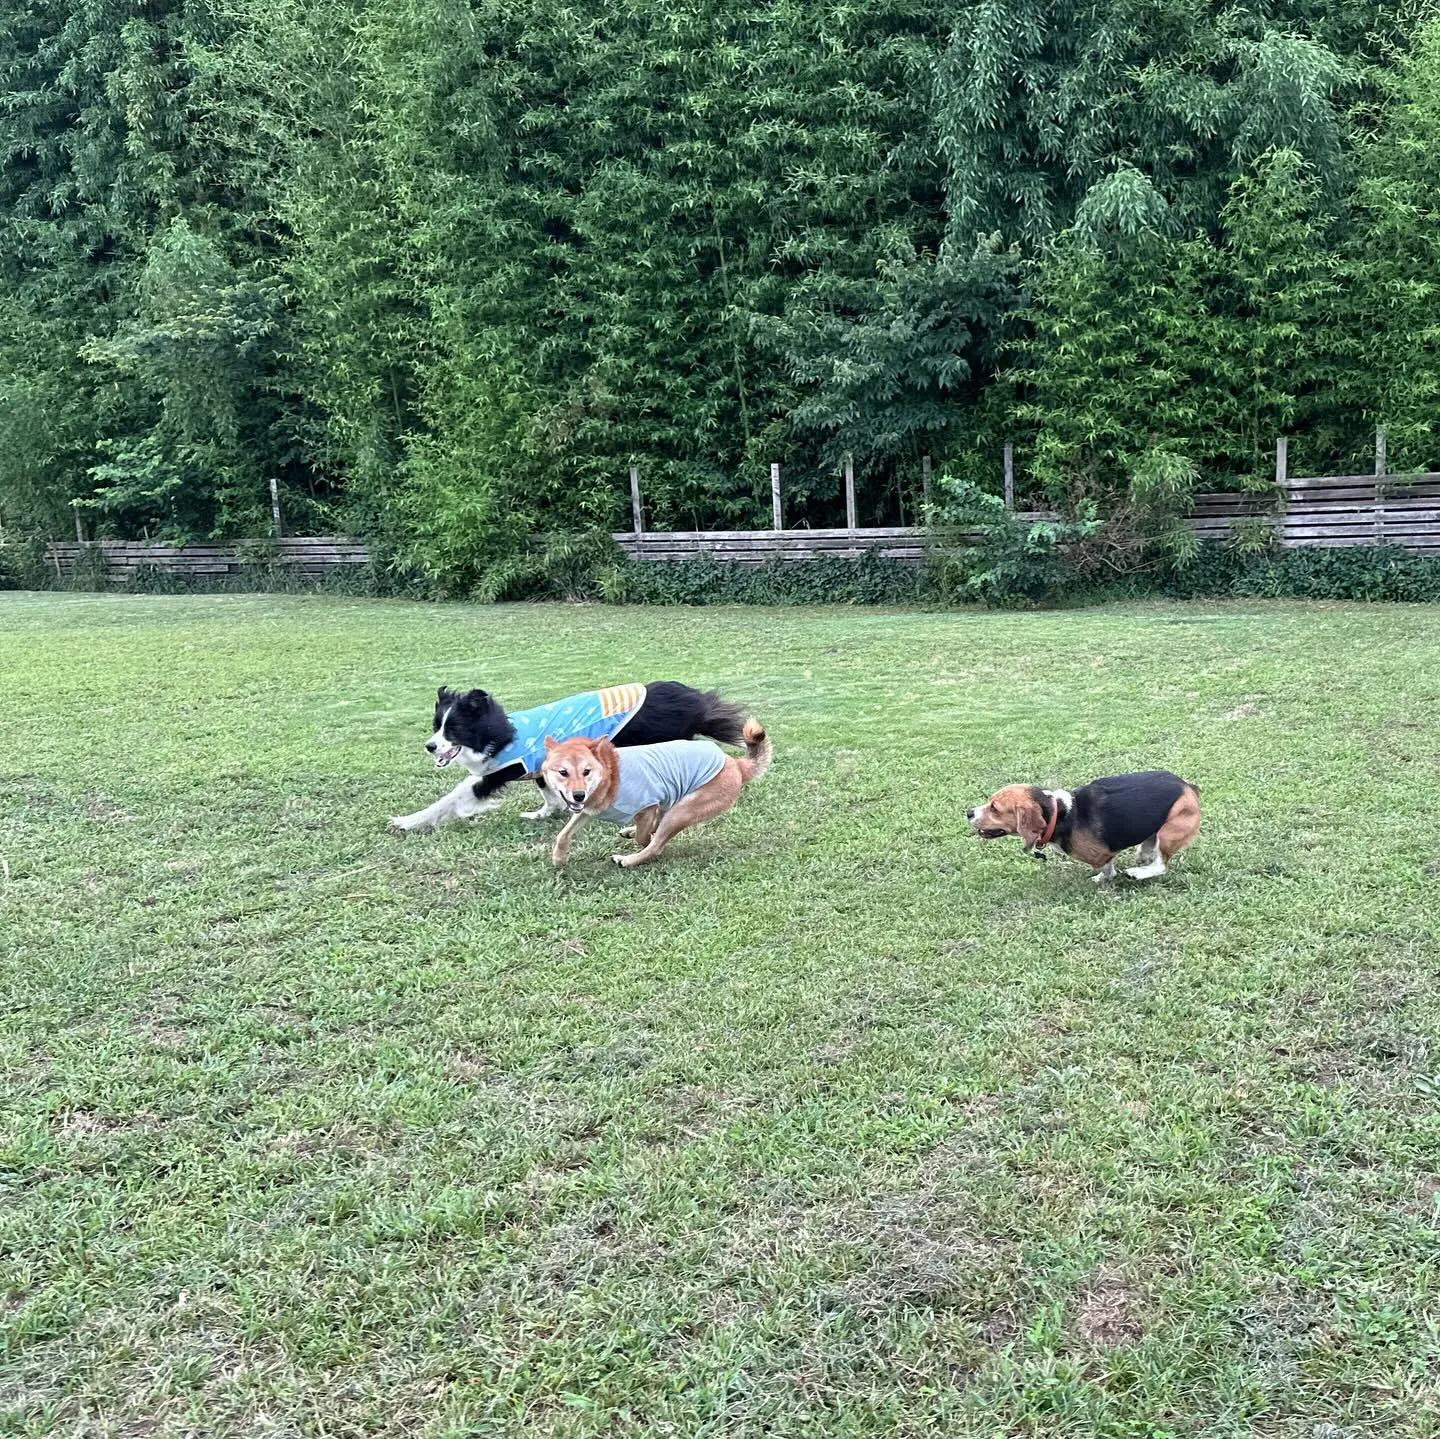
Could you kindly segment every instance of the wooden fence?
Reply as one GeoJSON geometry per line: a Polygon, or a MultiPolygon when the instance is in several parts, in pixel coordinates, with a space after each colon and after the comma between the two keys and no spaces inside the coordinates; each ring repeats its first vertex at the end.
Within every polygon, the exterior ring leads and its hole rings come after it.
{"type": "Polygon", "coordinates": [[[1396,545],[1419,555],[1440,554],[1440,473],[1393,475],[1387,473],[1386,436],[1383,429],[1376,429],[1373,474],[1293,478],[1288,471],[1288,438],[1280,437],[1275,446],[1275,489],[1251,494],[1215,493],[1197,496],[1190,524],[1205,540],[1226,540],[1238,523],[1267,526],[1277,534],[1282,547],[1349,547],[1365,545],[1396,545]]]}
{"type": "Polygon", "coordinates": [[[617,544],[631,558],[650,561],[670,561],[707,555],[724,562],[760,564],[775,560],[803,560],[831,556],[854,559],[869,553],[906,563],[919,564],[923,556],[925,530],[913,526],[869,529],[831,529],[801,530],[625,532],[613,535],[617,544]]]}
{"type": "Polygon", "coordinates": [[[189,576],[223,577],[260,564],[274,563],[291,569],[303,576],[317,577],[337,568],[367,564],[369,551],[363,542],[345,537],[289,538],[252,545],[199,545],[178,547],[151,542],[114,541],[56,542],[49,545],[49,557],[59,573],[71,570],[83,558],[102,558],[108,582],[126,584],[146,570],[189,576]]]}
{"type": "Polygon", "coordinates": [[[1334,547],[1393,544],[1420,555],[1440,555],[1440,473],[1410,476],[1332,476],[1288,480],[1282,488],[1284,506],[1278,509],[1262,496],[1211,494],[1198,496],[1190,524],[1205,540],[1226,540],[1237,522],[1267,526],[1276,532],[1283,547],[1334,547]]]}
{"type": "MultiPolygon", "coordinates": [[[[1187,523],[1206,540],[1225,540],[1239,523],[1272,528],[1284,547],[1392,544],[1421,555],[1440,555],[1440,472],[1400,476],[1385,474],[1384,435],[1377,435],[1375,474],[1294,478],[1288,474],[1288,441],[1277,442],[1275,486],[1262,492],[1201,494],[1187,523]]],[[[853,464],[845,463],[846,528],[784,529],[779,464],[771,466],[772,529],[752,531],[648,531],[645,526],[638,468],[630,469],[633,529],[613,535],[618,546],[633,559],[671,562],[706,554],[724,562],[751,564],[832,556],[854,559],[867,554],[914,565],[923,559],[927,531],[922,527],[863,528],[857,524],[853,464]]],[[[146,568],[193,576],[225,576],[259,563],[278,563],[310,577],[369,561],[365,544],[346,537],[274,540],[261,547],[211,545],[174,547],[151,543],[110,541],[54,543],[49,552],[58,573],[72,568],[82,554],[103,556],[110,582],[123,585],[146,568]]],[[[1004,466],[1005,504],[1014,509],[1013,451],[1006,445],[1004,466]]],[[[928,502],[931,476],[928,456],[922,462],[923,489],[928,502]]],[[[1043,511],[1022,511],[1020,517],[1045,518],[1043,511]]]]}

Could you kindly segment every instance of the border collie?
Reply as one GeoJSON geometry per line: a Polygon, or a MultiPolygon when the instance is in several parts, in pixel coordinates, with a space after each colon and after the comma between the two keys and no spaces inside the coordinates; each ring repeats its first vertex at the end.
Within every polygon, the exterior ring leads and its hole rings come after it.
{"type": "Polygon", "coordinates": [[[390,829],[402,833],[434,829],[444,823],[471,818],[497,807],[504,785],[532,775],[541,789],[542,804],[523,817],[538,821],[563,809],[539,777],[547,735],[555,740],[608,738],[618,746],[636,746],[704,736],[730,746],[744,744],[744,707],[675,681],[661,681],[584,692],[531,710],[508,713],[492,695],[478,688],[462,694],[442,686],[437,693],[432,734],[424,746],[441,769],[458,760],[468,772],[466,778],[434,803],[412,814],[391,818],[390,829]]]}

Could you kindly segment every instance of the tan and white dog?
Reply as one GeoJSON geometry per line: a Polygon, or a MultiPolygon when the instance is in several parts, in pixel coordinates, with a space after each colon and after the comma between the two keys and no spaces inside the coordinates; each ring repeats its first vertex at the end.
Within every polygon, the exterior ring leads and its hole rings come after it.
{"type": "Polygon", "coordinates": [[[1043,860],[1046,845],[1053,841],[1067,854],[1092,867],[1096,883],[1114,878],[1116,854],[1138,845],[1137,864],[1123,872],[1139,881],[1164,874],[1170,861],[1193,840],[1201,825],[1197,787],[1169,771],[1148,771],[1100,778],[1073,791],[1020,784],[1005,785],[983,805],[966,811],[972,830],[984,840],[1019,835],[1027,853],[1043,860]]]}
{"type": "Polygon", "coordinates": [[[611,856],[617,864],[629,868],[656,858],[677,834],[732,809],[743,787],[769,770],[773,747],[761,725],[748,719],[742,728],[746,756],[732,757],[707,740],[683,740],[618,749],[609,741],[577,738],[558,743],[547,736],[541,774],[548,789],[571,816],[555,840],[552,858],[557,866],[567,863],[571,839],[594,817],[622,826],[634,825],[636,852],[611,856]]]}

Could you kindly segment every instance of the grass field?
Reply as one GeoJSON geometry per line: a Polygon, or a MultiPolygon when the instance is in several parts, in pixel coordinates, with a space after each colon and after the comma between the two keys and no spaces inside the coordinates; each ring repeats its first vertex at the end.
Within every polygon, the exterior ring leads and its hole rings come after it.
{"type": "Polygon", "coordinates": [[[131,598],[0,594],[0,1324],[0,1432],[7,1435],[1122,1436],[1415,1436],[1440,1434],[1438,874],[1440,863],[1440,615],[1417,607],[1152,606],[1037,615],[427,606],[298,598],[131,598]],[[612,831],[590,829],[561,877],[517,796],[471,828],[400,840],[384,824],[445,788],[421,750],[437,681],[485,683],[515,708],[600,682],[671,677],[720,686],[768,723],[777,764],[728,817],[680,840],[653,870],[616,871],[612,831]],[[1158,764],[1199,782],[1206,827],[1170,877],[1097,891],[1084,870],[969,838],[962,809],[1012,778],[1062,782],[1158,764]]]}

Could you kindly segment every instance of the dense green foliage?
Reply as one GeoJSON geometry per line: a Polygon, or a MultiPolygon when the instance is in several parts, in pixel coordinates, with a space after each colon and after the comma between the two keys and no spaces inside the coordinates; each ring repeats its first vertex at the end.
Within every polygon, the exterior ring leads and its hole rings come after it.
{"type": "Polygon", "coordinates": [[[841,518],[839,463],[855,456],[863,522],[915,519],[922,453],[960,479],[994,491],[1002,441],[1018,443],[1024,483],[1065,506],[1098,505],[1115,566],[1175,548],[1174,516],[1192,487],[1262,483],[1275,433],[1289,431],[1296,471],[1354,463],[1382,424],[1402,465],[1439,460],[1440,19],[1399,0],[1200,7],[1181,3],[885,0],[859,9],[734,0],[563,7],[520,0],[26,0],[0,18],[0,513],[10,529],[172,537],[264,535],[274,479],[291,531],[349,528],[374,540],[388,565],[445,594],[504,592],[533,533],[584,534],[626,522],[628,465],[639,464],[654,527],[764,523],[770,461],[782,462],[789,521],[822,524],[841,518]]]}
{"type": "MultiPolygon", "coordinates": [[[[1095,520],[1036,524],[991,513],[970,547],[942,534],[924,568],[871,555],[854,562],[840,557],[757,565],[718,562],[707,556],[665,564],[597,554],[599,542],[554,542],[511,558],[488,573],[483,597],[510,600],[600,601],[623,604],[703,606],[728,605],[784,606],[826,604],[950,607],[977,603],[1000,609],[1084,606],[1113,600],[1164,597],[1186,600],[1248,598],[1440,604],[1440,557],[1421,557],[1394,546],[1245,550],[1203,543],[1181,564],[1162,564],[1110,581],[1082,572],[1070,559],[1065,543],[1092,530],[1095,520]]],[[[0,589],[51,589],[152,594],[315,593],[394,598],[425,598],[430,592],[422,581],[381,566],[345,566],[315,577],[260,558],[225,576],[188,575],[161,569],[141,570],[121,588],[100,564],[82,565],[58,578],[38,544],[0,546],[0,589]]]]}

